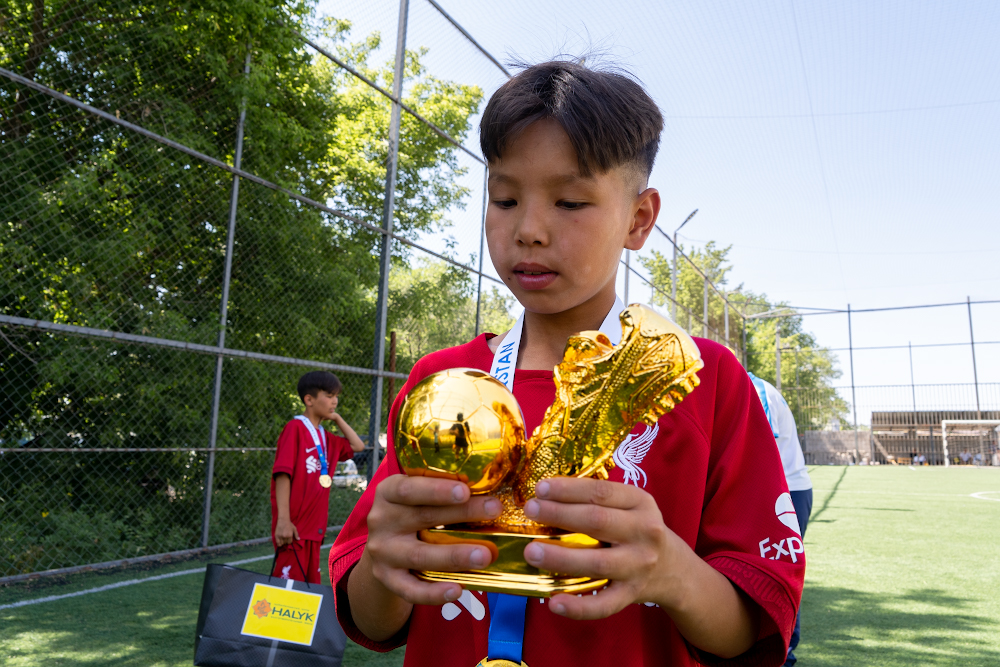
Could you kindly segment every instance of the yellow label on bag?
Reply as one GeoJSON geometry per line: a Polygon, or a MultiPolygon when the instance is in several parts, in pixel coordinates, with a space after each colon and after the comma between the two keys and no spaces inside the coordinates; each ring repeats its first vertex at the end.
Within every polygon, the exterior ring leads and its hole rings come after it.
{"type": "Polygon", "coordinates": [[[311,646],[323,596],[322,595],[256,583],[254,587],[240,634],[251,636],[311,646]]]}

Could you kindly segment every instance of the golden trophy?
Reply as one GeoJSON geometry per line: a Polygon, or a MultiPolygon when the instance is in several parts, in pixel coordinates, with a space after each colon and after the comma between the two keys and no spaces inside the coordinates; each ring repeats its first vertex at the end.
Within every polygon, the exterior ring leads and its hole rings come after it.
{"type": "Polygon", "coordinates": [[[704,367],[696,344],[682,329],[647,307],[633,303],[619,315],[623,332],[620,344],[613,346],[605,334],[593,330],[569,337],[562,362],[553,370],[557,396],[530,438],[525,439],[523,418],[515,397],[503,384],[478,369],[451,369],[428,376],[407,393],[394,425],[396,456],[404,473],[460,480],[468,484],[473,494],[493,494],[502,502],[502,515],[490,522],[441,526],[418,533],[422,541],[441,544],[470,543],[486,546],[494,555],[493,563],[481,570],[454,572],[415,571],[423,580],[456,582],[471,589],[537,597],[592,591],[607,584],[608,580],[569,576],[532,567],[523,559],[523,548],[533,540],[574,548],[599,548],[608,546],[591,537],[538,524],[524,516],[523,507],[541,479],[558,476],[607,478],[615,449],[640,421],[652,426],[700,383],[695,372],[704,367]]]}

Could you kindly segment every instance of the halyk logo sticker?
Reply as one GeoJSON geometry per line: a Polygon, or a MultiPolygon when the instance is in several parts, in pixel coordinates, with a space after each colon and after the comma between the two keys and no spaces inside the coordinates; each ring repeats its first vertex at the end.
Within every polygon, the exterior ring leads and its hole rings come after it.
{"type": "Polygon", "coordinates": [[[657,436],[659,429],[658,423],[651,427],[647,425],[645,430],[638,434],[629,434],[626,438],[615,450],[613,454],[613,461],[623,472],[623,484],[631,483],[638,487],[641,476],[642,487],[646,487],[647,475],[640,466],[657,436]]]}
{"type": "Polygon", "coordinates": [[[323,597],[319,594],[259,583],[254,583],[240,633],[244,635],[305,645],[312,645],[323,597]]]}
{"type": "Polygon", "coordinates": [[[254,615],[261,619],[265,617],[271,612],[271,606],[266,598],[262,598],[254,604],[252,608],[254,615]]]}

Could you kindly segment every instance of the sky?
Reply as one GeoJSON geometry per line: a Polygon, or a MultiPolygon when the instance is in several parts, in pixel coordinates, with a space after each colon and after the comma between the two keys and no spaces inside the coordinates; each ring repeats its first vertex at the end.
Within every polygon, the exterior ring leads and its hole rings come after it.
{"type": "MultiPolygon", "coordinates": [[[[680,234],[685,246],[699,247],[709,240],[732,247],[729,289],[741,284],[774,300],[813,308],[860,309],[1000,299],[1000,8],[996,1],[839,0],[828,4],[790,0],[689,0],[630,2],[591,0],[503,1],[439,0],[439,4],[501,63],[544,61],[560,54],[590,54],[588,61],[624,67],[643,83],[666,117],[660,152],[650,180],[664,198],[658,224],[670,234],[694,208],[700,210],[680,234]]],[[[428,49],[422,59],[435,77],[479,85],[487,96],[507,78],[425,0],[410,0],[406,47],[428,49]]],[[[853,315],[851,333],[854,347],[969,343],[969,311],[964,306],[853,315]]],[[[393,0],[321,0],[318,12],[353,21],[352,40],[379,30],[385,42],[384,60],[393,57],[399,4],[393,0]]],[[[913,380],[917,384],[973,382],[972,350],[962,347],[913,348],[913,380]]],[[[972,306],[979,382],[1000,382],[1000,344],[999,303],[972,306]]],[[[910,384],[909,350],[855,350],[854,371],[857,385],[910,384]]],[[[470,194],[466,211],[452,211],[452,234],[463,259],[478,251],[483,167],[463,155],[470,194]]],[[[827,348],[848,347],[847,317],[839,314],[806,316],[805,327],[827,348]]],[[[1000,390],[982,395],[983,409],[1000,409],[1000,390]]],[[[848,353],[838,351],[843,384],[850,383],[848,353]]],[[[478,135],[474,131],[464,143],[478,156],[478,135]]],[[[663,253],[670,249],[661,238],[651,243],[663,253]]],[[[442,239],[425,239],[433,247],[443,247],[442,239]]]]}

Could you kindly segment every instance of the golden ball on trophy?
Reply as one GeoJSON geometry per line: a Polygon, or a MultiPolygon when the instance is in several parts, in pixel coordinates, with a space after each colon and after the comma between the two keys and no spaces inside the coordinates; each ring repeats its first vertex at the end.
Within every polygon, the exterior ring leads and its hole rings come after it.
{"type": "Polygon", "coordinates": [[[405,474],[440,477],[459,480],[468,484],[473,493],[488,493],[500,487],[505,478],[517,471],[524,442],[524,422],[516,399],[503,384],[480,370],[467,368],[455,368],[435,373],[422,380],[408,393],[398,413],[394,430],[397,459],[405,474]]]}

